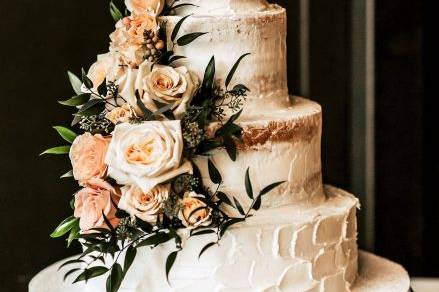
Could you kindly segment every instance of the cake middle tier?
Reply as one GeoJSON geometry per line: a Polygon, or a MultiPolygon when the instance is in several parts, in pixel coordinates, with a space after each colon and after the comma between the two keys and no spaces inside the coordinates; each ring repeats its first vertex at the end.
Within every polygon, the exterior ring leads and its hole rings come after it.
{"type": "Polygon", "coordinates": [[[262,208],[269,208],[283,206],[293,203],[306,202],[317,202],[323,200],[321,165],[321,146],[322,114],[320,105],[312,101],[306,99],[295,97],[292,101],[291,107],[285,109],[249,117],[239,122],[243,129],[242,143],[238,144],[238,154],[235,162],[230,159],[225,149],[218,149],[211,152],[208,157],[199,157],[195,161],[202,175],[204,185],[215,191],[216,187],[210,180],[207,160],[210,158],[221,174],[223,180],[219,190],[231,195],[239,200],[243,207],[248,208],[252,202],[246,194],[244,177],[248,167],[250,171],[250,176],[255,194],[263,188],[275,182],[286,182],[265,195],[262,204],[262,208]]]}
{"type": "MultiPolygon", "coordinates": [[[[240,64],[230,85],[230,89],[236,84],[240,83],[248,87],[250,91],[244,104],[244,116],[252,112],[260,112],[268,110],[274,110],[288,107],[288,96],[286,62],[286,10],[276,5],[270,5],[267,9],[249,14],[210,15],[196,14],[186,19],[180,30],[178,37],[189,33],[198,32],[206,32],[206,34],[198,38],[191,44],[184,46],[175,46],[174,51],[176,55],[182,55],[186,57],[174,63],[178,65],[185,65],[202,79],[206,68],[212,56],[215,56],[216,70],[216,79],[222,87],[230,70],[242,54],[251,53],[240,64]]],[[[169,32],[173,29],[182,16],[169,16],[163,17],[169,32]]]]}

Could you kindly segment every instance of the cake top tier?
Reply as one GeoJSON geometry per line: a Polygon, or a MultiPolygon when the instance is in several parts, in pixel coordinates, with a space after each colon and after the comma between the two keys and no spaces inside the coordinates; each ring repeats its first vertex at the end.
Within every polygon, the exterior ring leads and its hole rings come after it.
{"type": "Polygon", "coordinates": [[[270,4],[265,0],[214,0],[216,1],[208,0],[185,0],[181,3],[189,3],[195,6],[187,6],[183,9],[180,9],[179,14],[185,14],[190,13],[202,15],[210,14],[211,15],[238,14],[249,14],[263,11],[269,8],[270,4]]]}

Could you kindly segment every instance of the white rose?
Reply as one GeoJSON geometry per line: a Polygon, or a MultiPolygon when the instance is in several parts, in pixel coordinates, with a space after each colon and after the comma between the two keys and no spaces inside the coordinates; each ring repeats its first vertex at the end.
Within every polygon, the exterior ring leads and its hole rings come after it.
{"type": "Polygon", "coordinates": [[[139,14],[146,12],[150,13],[153,15],[159,15],[162,11],[164,7],[165,3],[165,0],[125,0],[125,4],[128,10],[131,12],[139,14]]]}
{"type": "Polygon", "coordinates": [[[150,121],[135,125],[127,123],[123,123],[116,126],[105,159],[105,161],[108,166],[108,175],[113,178],[121,185],[129,185],[134,184],[139,186],[145,194],[157,185],[184,173],[192,173],[192,164],[188,161],[182,162],[182,158],[183,142],[180,121],[150,121]]]}
{"type": "MultiPolygon", "coordinates": [[[[109,53],[98,55],[97,60],[89,69],[87,76],[93,83],[95,89],[106,79],[108,81],[116,82],[117,80],[125,75],[125,69],[122,65],[121,55],[117,53],[113,52],[109,52],[109,53]]],[[[83,91],[88,92],[87,89],[83,91]]]]}
{"type": "Polygon", "coordinates": [[[186,111],[186,110],[199,86],[199,81],[198,77],[184,66],[182,66],[175,68],[169,66],[159,65],[155,65],[151,73],[143,77],[143,89],[145,92],[142,98],[146,104],[150,102],[150,100],[156,100],[162,103],[169,104],[174,104],[173,111],[177,119],[181,119],[186,111]]]}
{"type": "Polygon", "coordinates": [[[111,111],[107,113],[105,117],[109,120],[114,124],[122,123],[127,122],[131,119],[129,118],[135,117],[136,115],[131,105],[127,103],[123,105],[123,106],[112,109],[111,111]]]}
{"type": "Polygon", "coordinates": [[[181,200],[182,207],[179,212],[178,217],[182,222],[185,227],[190,228],[195,228],[199,226],[207,226],[211,224],[211,215],[212,211],[204,202],[196,197],[200,197],[194,192],[186,193],[182,201],[181,200]]]}
{"type": "Polygon", "coordinates": [[[126,74],[118,82],[119,92],[122,97],[135,108],[137,113],[142,114],[137,105],[137,100],[134,92],[138,91],[141,98],[146,107],[152,111],[156,111],[157,107],[154,100],[167,104],[173,103],[173,113],[177,119],[181,119],[184,115],[195,93],[200,86],[198,77],[183,66],[176,68],[156,64],[151,72],[151,62],[145,61],[139,67],[139,69],[127,69],[126,74]]]}
{"type": "Polygon", "coordinates": [[[119,202],[118,207],[131,215],[139,218],[144,221],[148,222],[152,224],[156,223],[157,217],[162,211],[162,206],[164,201],[166,201],[169,196],[170,184],[164,185],[158,185],[149,191],[148,192],[144,192],[138,187],[134,185],[130,186],[126,186],[121,188],[122,196],[119,202]]]}

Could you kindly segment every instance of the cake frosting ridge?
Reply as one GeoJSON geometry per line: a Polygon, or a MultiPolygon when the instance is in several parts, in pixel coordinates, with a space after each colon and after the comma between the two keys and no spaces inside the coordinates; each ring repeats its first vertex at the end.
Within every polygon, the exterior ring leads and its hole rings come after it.
{"type": "Polygon", "coordinates": [[[204,0],[186,0],[181,3],[189,3],[195,6],[187,6],[177,12],[180,14],[185,14],[192,13],[196,15],[198,14],[211,15],[222,15],[245,14],[250,14],[264,11],[272,7],[266,0],[220,0],[216,1],[204,0]]]}

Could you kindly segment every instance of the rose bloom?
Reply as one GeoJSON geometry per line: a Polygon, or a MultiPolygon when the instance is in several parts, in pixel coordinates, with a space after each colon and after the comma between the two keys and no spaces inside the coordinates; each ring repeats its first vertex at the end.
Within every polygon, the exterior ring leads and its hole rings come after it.
{"type": "MultiPolygon", "coordinates": [[[[87,76],[93,83],[95,89],[105,80],[115,82],[124,75],[125,69],[122,65],[122,59],[120,54],[113,52],[102,54],[103,55],[98,55],[97,60],[89,69],[87,76]]],[[[84,92],[88,92],[88,90],[83,89],[84,92]]]]}
{"type": "Polygon", "coordinates": [[[104,116],[114,124],[128,122],[130,118],[134,117],[135,115],[133,108],[128,104],[127,103],[122,106],[123,107],[114,108],[104,116]]]}
{"type": "Polygon", "coordinates": [[[203,202],[196,197],[198,196],[195,192],[191,192],[186,194],[184,198],[181,202],[183,206],[180,211],[178,216],[184,226],[188,228],[195,228],[199,226],[207,226],[211,224],[211,209],[203,202]]]}
{"type": "Polygon", "coordinates": [[[110,51],[120,53],[124,58],[125,63],[134,68],[143,62],[145,46],[144,32],[148,30],[158,31],[158,25],[155,17],[145,13],[142,14],[138,14],[123,18],[116,23],[116,29],[110,36],[111,42],[110,47],[110,51]]]}
{"type": "Polygon", "coordinates": [[[137,106],[137,102],[135,92],[138,91],[145,106],[152,111],[156,111],[157,107],[154,101],[158,101],[165,104],[173,104],[173,113],[177,119],[181,119],[184,115],[194,95],[198,89],[200,84],[198,77],[192,72],[183,66],[176,68],[156,64],[151,72],[151,63],[144,61],[139,67],[139,69],[128,69],[126,75],[118,83],[120,94],[135,108],[137,113],[141,114],[140,110],[137,106]]]}
{"type": "Polygon", "coordinates": [[[188,161],[182,162],[182,158],[183,142],[180,121],[172,120],[174,121],[150,121],[139,124],[124,123],[116,125],[108,150],[105,161],[108,166],[108,175],[115,179],[121,185],[138,185],[145,194],[157,185],[184,173],[192,173],[192,164],[188,161]]]}
{"type": "Polygon", "coordinates": [[[157,222],[157,217],[162,211],[162,205],[164,201],[166,201],[169,196],[170,184],[164,185],[158,185],[149,191],[148,192],[144,192],[138,187],[134,185],[130,186],[126,186],[121,189],[122,193],[122,196],[118,206],[120,209],[124,210],[131,215],[139,218],[144,221],[154,224],[157,222]]]}
{"type": "Polygon", "coordinates": [[[110,140],[110,138],[106,138],[99,134],[93,135],[89,133],[85,133],[85,134],[78,136],[74,141],[70,149],[69,155],[73,169],[74,178],[82,184],[93,178],[104,178],[107,168],[107,167],[104,161],[110,140]]]}
{"type": "Polygon", "coordinates": [[[164,7],[165,3],[165,0],[125,0],[125,4],[128,10],[131,12],[138,14],[148,12],[153,15],[159,15],[162,11],[164,7]]]}
{"type": "Polygon", "coordinates": [[[75,204],[74,216],[80,219],[79,224],[82,231],[89,231],[93,228],[108,228],[105,222],[103,214],[107,217],[113,227],[115,227],[119,224],[119,220],[116,216],[116,209],[113,204],[113,201],[116,205],[119,200],[119,196],[114,188],[108,183],[100,179],[91,179],[84,188],[75,195],[75,204]]]}

